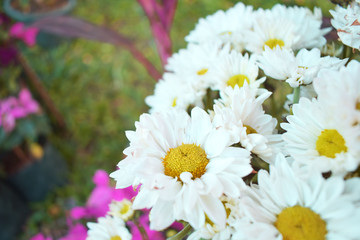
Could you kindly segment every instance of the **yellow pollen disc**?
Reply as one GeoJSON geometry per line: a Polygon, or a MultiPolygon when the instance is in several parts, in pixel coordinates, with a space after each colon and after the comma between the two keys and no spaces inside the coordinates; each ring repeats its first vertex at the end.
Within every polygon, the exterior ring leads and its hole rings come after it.
{"type": "Polygon", "coordinates": [[[319,215],[308,208],[300,206],[294,206],[283,209],[281,213],[277,217],[277,219],[274,225],[283,236],[283,240],[325,240],[327,232],[326,227],[326,223],[319,215]]]}
{"type": "Polygon", "coordinates": [[[163,160],[164,170],[165,175],[173,177],[180,179],[180,174],[184,172],[190,172],[194,178],[200,178],[206,171],[206,167],[209,162],[206,153],[201,147],[194,144],[183,144],[175,148],[170,149],[163,160]]]}
{"type": "Polygon", "coordinates": [[[255,129],[248,125],[244,125],[245,128],[246,126],[246,131],[247,135],[257,133],[257,131],[255,129]]]}
{"type": "Polygon", "coordinates": [[[200,70],[196,73],[199,75],[203,75],[207,73],[208,69],[206,68],[200,70]]]}
{"type": "Polygon", "coordinates": [[[122,215],[126,214],[130,209],[132,207],[128,204],[124,204],[120,210],[120,214],[122,215]]]}
{"type": "Polygon", "coordinates": [[[263,50],[265,50],[265,46],[267,46],[271,48],[272,49],[273,49],[277,46],[283,47],[285,44],[283,43],[285,42],[279,39],[273,38],[274,39],[270,39],[266,41],[265,42],[263,46],[263,50]]]}
{"type": "Polygon", "coordinates": [[[172,107],[175,107],[177,103],[177,98],[176,96],[173,100],[172,105],[172,107]]]}
{"type": "Polygon", "coordinates": [[[242,74],[238,74],[233,76],[227,81],[227,85],[232,87],[233,89],[237,84],[240,88],[241,87],[243,86],[245,81],[248,83],[249,83],[249,80],[247,76],[242,74]]]}
{"type": "Polygon", "coordinates": [[[119,236],[113,236],[109,239],[112,240],[121,240],[123,239],[119,236]]]}
{"type": "Polygon", "coordinates": [[[319,155],[324,156],[331,158],[335,158],[335,154],[343,152],[347,152],[347,147],[346,147],[344,138],[342,136],[337,130],[333,129],[326,129],[321,132],[321,133],[316,142],[316,150],[318,151],[319,155]]]}
{"type": "Polygon", "coordinates": [[[357,101],[355,106],[357,111],[358,109],[360,112],[360,101],[357,101]]]}

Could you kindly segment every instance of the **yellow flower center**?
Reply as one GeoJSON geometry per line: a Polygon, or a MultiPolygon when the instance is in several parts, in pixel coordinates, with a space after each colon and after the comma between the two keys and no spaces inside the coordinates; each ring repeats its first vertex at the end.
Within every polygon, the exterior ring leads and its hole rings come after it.
{"type": "Polygon", "coordinates": [[[198,75],[203,75],[207,73],[208,69],[206,68],[204,68],[198,71],[197,72],[198,75]]]}
{"type": "Polygon", "coordinates": [[[172,105],[172,107],[175,107],[177,104],[177,98],[176,96],[173,100],[172,105]]]}
{"type": "Polygon", "coordinates": [[[246,126],[246,131],[247,135],[257,133],[257,131],[255,129],[248,125],[244,125],[245,128],[246,126]]]}
{"type": "Polygon", "coordinates": [[[123,239],[119,236],[113,236],[109,239],[112,240],[121,240],[123,239]]]}
{"type": "Polygon", "coordinates": [[[241,87],[243,86],[245,81],[248,83],[249,83],[249,80],[247,76],[242,74],[238,74],[233,76],[227,81],[227,85],[232,87],[233,89],[237,84],[240,88],[241,87]]]}
{"type": "Polygon", "coordinates": [[[263,46],[263,50],[265,50],[265,46],[267,46],[271,48],[272,49],[273,49],[277,46],[281,47],[280,48],[284,46],[285,45],[284,41],[283,41],[279,39],[274,38],[270,39],[266,41],[265,42],[263,46]]]}
{"type": "Polygon", "coordinates": [[[128,213],[129,209],[130,211],[131,205],[130,204],[124,203],[120,210],[120,214],[123,215],[127,213],[128,213]]]}
{"type": "Polygon", "coordinates": [[[284,240],[324,240],[327,233],[326,227],[326,223],[319,215],[308,208],[300,206],[294,206],[283,209],[281,213],[277,217],[277,219],[274,225],[282,235],[284,240]]]}
{"type": "Polygon", "coordinates": [[[357,101],[355,106],[357,111],[358,109],[360,112],[360,101],[357,101]]]}
{"type": "Polygon", "coordinates": [[[318,151],[319,155],[324,156],[331,158],[335,158],[335,154],[343,152],[347,152],[347,147],[346,147],[344,138],[342,136],[337,130],[333,129],[326,129],[321,132],[321,133],[316,142],[316,150],[318,151]]]}
{"type": "Polygon", "coordinates": [[[209,162],[207,158],[206,152],[199,146],[195,144],[183,144],[175,148],[171,148],[167,153],[163,160],[164,170],[165,175],[173,177],[180,179],[180,174],[184,172],[190,172],[194,178],[200,178],[206,171],[206,167],[209,162]]]}

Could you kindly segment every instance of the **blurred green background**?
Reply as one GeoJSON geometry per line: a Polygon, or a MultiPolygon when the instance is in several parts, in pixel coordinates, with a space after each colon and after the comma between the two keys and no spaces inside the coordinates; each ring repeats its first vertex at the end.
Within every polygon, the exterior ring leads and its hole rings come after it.
{"type": "MultiPolygon", "coordinates": [[[[134,130],[134,123],[140,115],[148,110],[144,102],[146,96],[152,94],[155,82],[147,73],[145,69],[135,60],[127,50],[115,47],[111,45],[82,39],[69,39],[63,41],[59,46],[53,49],[43,49],[37,46],[30,48],[24,49],[24,55],[43,82],[56,105],[65,118],[70,135],[65,138],[54,135],[50,139],[60,150],[67,160],[71,169],[68,186],[57,189],[54,193],[50,194],[45,202],[32,204],[33,213],[24,228],[21,239],[28,239],[40,231],[59,236],[66,233],[66,227],[65,216],[70,207],[77,205],[84,205],[90,192],[94,186],[91,178],[96,169],[103,169],[110,173],[114,170],[116,165],[123,157],[122,151],[128,143],[125,137],[125,130],[134,130]]],[[[137,46],[161,72],[161,64],[146,16],[137,1],[123,0],[108,0],[104,1],[88,0],[78,0],[72,15],[79,17],[96,24],[106,26],[132,38],[137,42],[137,46]]],[[[239,1],[231,0],[212,1],[206,0],[179,0],[171,33],[174,53],[187,45],[183,39],[194,27],[199,18],[213,13],[219,9],[227,9],[239,1]]],[[[311,7],[317,6],[321,7],[325,16],[329,16],[328,10],[334,6],[330,1],[323,0],[319,1],[300,0],[296,1],[250,0],[242,2],[258,7],[268,8],[279,2],[289,5],[299,5],[311,7]]]]}

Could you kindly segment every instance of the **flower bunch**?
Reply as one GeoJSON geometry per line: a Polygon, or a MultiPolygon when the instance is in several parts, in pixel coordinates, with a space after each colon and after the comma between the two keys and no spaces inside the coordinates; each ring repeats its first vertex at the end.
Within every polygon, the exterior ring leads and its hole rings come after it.
{"type": "MultiPolygon", "coordinates": [[[[354,54],[338,58],[335,53],[341,52],[341,44],[327,42],[325,36],[332,28],[322,28],[322,12],[317,8],[312,11],[303,7],[288,7],[279,4],[270,9],[256,9],[239,3],[225,11],[221,10],[200,20],[185,39],[188,45],[170,57],[161,80],[156,84],[154,94],[145,99],[151,110],[141,115],[135,130],[125,132],[130,144],[124,151],[126,157],[118,163],[119,169],[109,175],[115,179],[117,188],[140,187],[132,205],[134,209],[150,208],[150,228],[156,230],[166,229],[175,221],[183,221],[188,223],[184,230],[171,239],[180,239],[193,229],[188,239],[345,239],[354,240],[359,238],[360,230],[357,225],[360,220],[360,181],[359,177],[360,153],[360,65],[354,54]],[[275,98],[276,85],[283,91],[293,89],[279,105],[275,98]]],[[[339,35],[342,42],[358,49],[356,44],[358,20],[345,17],[346,21],[336,20],[337,12],[331,12],[335,18],[332,23],[354,41],[350,44],[339,35]]],[[[358,2],[353,2],[347,10],[336,8],[348,16],[358,9],[358,2]]]]}
{"type": "MultiPolygon", "coordinates": [[[[130,187],[123,189],[116,189],[111,185],[109,177],[106,171],[102,170],[97,170],[92,178],[95,186],[88,198],[86,205],[73,207],[69,212],[67,223],[69,231],[67,235],[59,239],[62,240],[77,240],[94,239],[98,240],[111,238],[129,240],[156,239],[160,240],[165,239],[165,236],[169,236],[176,233],[183,228],[181,223],[174,223],[168,228],[166,232],[160,232],[149,229],[149,211],[145,209],[141,211],[137,211],[132,208],[132,198],[136,196],[137,190],[130,187]],[[82,222],[86,222],[89,230],[85,226],[82,222]],[[92,221],[96,220],[96,223],[92,221]]],[[[31,238],[31,240],[52,240],[52,238],[44,236],[41,232],[31,238]]]]}
{"type": "Polygon", "coordinates": [[[25,88],[20,90],[18,98],[14,97],[9,97],[5,99],[0,99],[0,126],[7,132],[11,132],[15,128],[16,124],[16,120],[27,117],[28,115],[38,113],[40,109],[38,103],[33,99],[29,90],[25,88]]]}

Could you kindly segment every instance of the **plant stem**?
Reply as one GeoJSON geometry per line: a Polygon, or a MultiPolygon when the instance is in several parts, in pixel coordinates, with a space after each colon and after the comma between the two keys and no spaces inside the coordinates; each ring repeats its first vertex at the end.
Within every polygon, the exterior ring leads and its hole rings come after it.
{"type": "Polygon", "coordinates": [[[19,52],[18,51],[17,59],[21,66],[22,66],[23,70],[27,77],[28,83],[33,87],[44,106],[47,111],[48,114],[53,122],[58,128],[58,132],[66,136],[67,132],[65,121],[62,115],[53,102],[44,86],[38,76],[35,72],[31,67],[23,55],[19,52]]]}
{"type": "Polygon", "coordinates": [[[293,96],[293,104],[297,104],[299,102],[300,94],[300,86],[295,88],[294,87],[293,96]]]}
{"type": "Polygon", "coordinates": [[[141,235],[142,239],[143,240],[149,240],[149,238],[145,230],[140,223],[137,218],[134,218],[133,221],[134,223],[138,229],[141,235]]]}
{"type": "Polygon", "coordinates": [[[192,229],[193,228],[189,225],[191,224],[187,224],[182,230],[175,235],[167,239],[168,240],[180,240],[182,239],[189,234],[192,229]]]}

